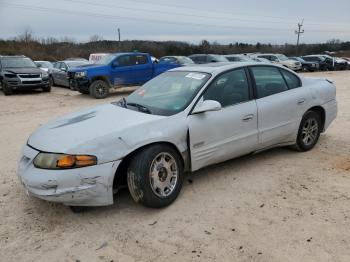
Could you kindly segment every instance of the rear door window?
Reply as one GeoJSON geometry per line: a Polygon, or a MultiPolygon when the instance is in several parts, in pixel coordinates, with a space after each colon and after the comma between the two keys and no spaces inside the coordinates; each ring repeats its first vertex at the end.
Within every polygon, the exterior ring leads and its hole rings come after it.
{"type": "Polygon", "coordinates": [[[250,68],[254,78],[256,86],[257,96],[258,98],[262,98],[268,96],[283,92],[288,90],[288,87],[285,81],[278,68],[270,66],[255,66],[250,68]]]}
{"type": "Polygon", "coordinates": [[[281,69],[281,71],[286,81],[289,88],[290,89],[292,89],[297,88],[301,86],[301,82],[299,78],[297,76],[290,72],[281,69]]]}

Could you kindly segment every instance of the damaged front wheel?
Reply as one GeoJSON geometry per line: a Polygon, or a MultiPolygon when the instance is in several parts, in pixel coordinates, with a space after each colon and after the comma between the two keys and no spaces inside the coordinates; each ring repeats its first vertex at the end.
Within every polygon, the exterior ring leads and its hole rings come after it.
{"type": "Polygon", "coordinates": [[[179,155],[175,149],[168,145],[160,144],[157,145],[149,146],[135,155],[129,166],[127,174],[127,179],[129,190],[134,200],[146,206],[158,208],[170,205],[177,197],[181,189],[183,180],[183,164],[179,155]]]}

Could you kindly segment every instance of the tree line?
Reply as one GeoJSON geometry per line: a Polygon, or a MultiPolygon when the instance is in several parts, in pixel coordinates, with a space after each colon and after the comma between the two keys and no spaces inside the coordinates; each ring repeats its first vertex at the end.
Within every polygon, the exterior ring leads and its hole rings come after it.
{"type": "MultiPolygon", "coordinates": [[[[178,41],[154,41],[132,40],[117,41],[105,40],[96,35],[91,37],[89,42],[80,43],[68,38],[57,39],[51,37],[39,39],[34,38],[31,31],[27,31],[11,40],[4,40],[0,39],[0,55],[25,55],[35,60],[44,60],[55,61],[62,60],[69,57],[77,57],[88,58],[91,53],[97,53],[126,52],[135,51],[146,52],[158,58],[167,55],[188,55],[198,53],[229,54],[246,53],[258,52],[265,53],[282,53],[288,56],[292,56],[296,55],[296,45],[290,44],[285,44],[281,45],[260,43],[252,44],[238,42],[227,44],[220,44],[217,42],[211,42],[204,40],[198,44],[194,44],[178,41]]],[[[336,52],[338,56],[350,56],[350,41],[344,42],[337,40],[330,40],[325,43],[307,44],[301,44],[299,47],[299,55],[324,53],[325,51],[336,52]]]]}

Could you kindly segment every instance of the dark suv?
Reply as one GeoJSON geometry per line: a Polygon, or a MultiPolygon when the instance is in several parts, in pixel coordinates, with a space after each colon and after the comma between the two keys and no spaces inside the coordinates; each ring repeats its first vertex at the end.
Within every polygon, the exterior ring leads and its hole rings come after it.
{"type": "Polygon", "coordinates": [[[3,91],[5,95],[12,95],[13,91],[18,89],[19,90],[36,89],[40,88],[45,92],[50,92],[51,88],[47,72],[44,71],[38,68],[35,64],[30,58],[23,56],[0,56],[0,83],[3,91]]]}

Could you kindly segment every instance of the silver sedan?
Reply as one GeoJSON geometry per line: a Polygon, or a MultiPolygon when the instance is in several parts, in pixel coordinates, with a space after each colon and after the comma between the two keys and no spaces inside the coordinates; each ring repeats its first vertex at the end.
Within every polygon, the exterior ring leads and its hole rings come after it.
{"type": "Polygon", "coordinates": [[[324,132],[335,118],[337,113],[336,88],[330,79],[313,79],[299,76],[292,71],[277,65],[258,63],[216,63],[202,66],[192,66],[176,68],[160,75],[139,88],[127,97],[117,102],[94,107],[62,117],[41,126],[30,136],[22,151],[18,165],[19,178],[28,194],[45,200],[59,202],[71,206],[92,206],[109,205],[113,203],[113,195],[123,184],[127,185],[134,200],[148,207],[165,207],[176,199],[181,189],[184,177],[184,172],[197,170],[203,167],[247,154],[279,146],[293,146],[299,151],[307,151],[313,148],[319,139],[320,133],[324,132]]]}

